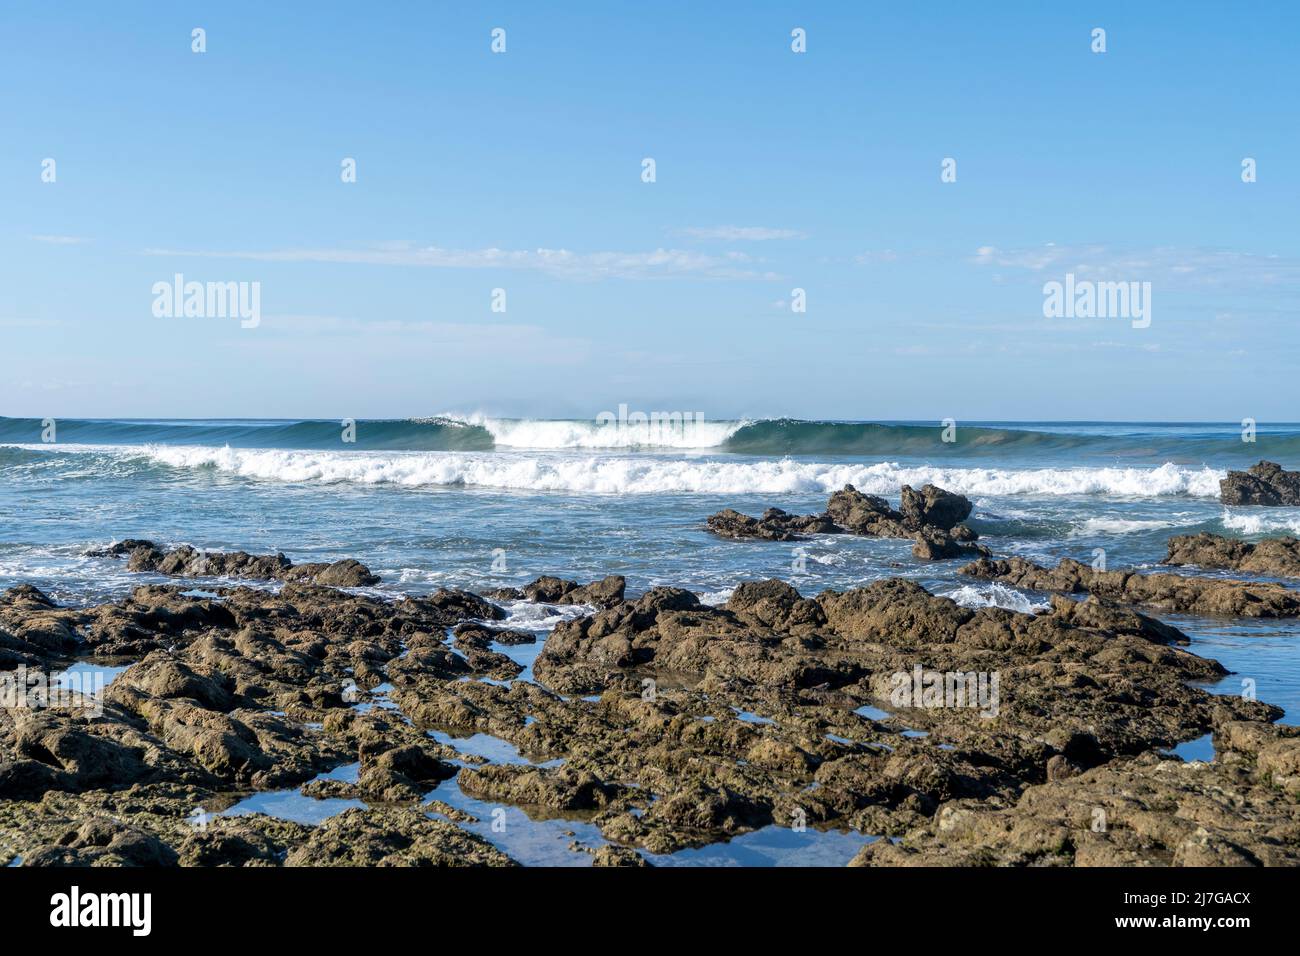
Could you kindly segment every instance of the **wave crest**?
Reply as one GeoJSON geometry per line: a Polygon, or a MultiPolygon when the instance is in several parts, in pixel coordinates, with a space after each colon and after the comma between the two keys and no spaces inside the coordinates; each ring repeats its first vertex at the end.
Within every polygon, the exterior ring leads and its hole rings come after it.
{"type": "Polygon", "coordinates": [[[633,456],[442,453],[325,452],[162,446],[140,450],[118,449],[118,453],[143,454],[148,460],[173,467],[214,469],[252,479],[326,483],[346,482],[411,487],[463,486],[592,494],[827,494],[850,483],[869,494],[895,495],[904,483],[918,487],[929,482],[958,493],[979,496],[1039,495],[1044,496],[1111,496],[1115,497],[1216,496],[1223,471],[1166,464],[1156,468],[1101,468],[1027,469],[907,467],[895,463],[841,464],[785,460],[765,461],[679,460],[633,456]]]}

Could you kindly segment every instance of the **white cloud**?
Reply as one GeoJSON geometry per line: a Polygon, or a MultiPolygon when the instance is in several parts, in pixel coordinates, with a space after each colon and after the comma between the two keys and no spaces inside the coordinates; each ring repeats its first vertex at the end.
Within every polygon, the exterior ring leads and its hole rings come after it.
{"type": "Polygon", "coordinates": [[[883,250],[869,250],[853,257],[853,261],[859,265],[865,265],[883,263],[893,263],[898,261],[900,257],[898,253],[891,249],[883,250]]]}
{"type": "Polygon", "coordinates": [[[1060,245],[1048,243],[1041,246],[1007,250],[992,246],[980,246],[971,260],[976,265],[1043,273],[1049,270],[1054,274],[1074,273],[1077,277],[1159,281],[1167,288],[1215,288],[1293,285],[1300,282],[1300,260],[1280,256],[1201,248],[1155,247],[1143,249],[1117,249],[1104,245],[1060,245]]]}
{"type": "Polygon", "coordinates": [[[807,238],[807,233],[797,230],[761,227],[749,227],[730,225],[711,227],[690,227],[680,231],[691,238],[704,240],[743,241],[796,240],[807,238]]]}
{"type": "Polygon", "coordinates": [[[75,245],[90,242],[87,238],[73,236],[53,235],[35,235],[30,237],[35,241],[49,244],[68,245],[75,245]]]}
{"type": "Polygon", "coordinates": [[[264,315],[256,336],[235,336],[230,344],[235,348],[258,352],[278,349],[289,354],[302,353],[305,341],[328,342],[334,337],[347,340],[349,349],[387,351],[399,348],[407,359],[424,351],[433,350],[444,359],[453,356],[475,361],[511,358],[541,365],[579,365],[587,361],[596,350],[590,340],[579,336],[564,336],[539,325],[501,322],[494,318],[476,322],[466,322],[392,318],[369,319],[353,317],[285,313],[264,315]]]}
{"type": "Polygon", "coordinates": [[[147,255],[251,260],[265,262],[306,262],[464,269],[512,269],[540,271],[561,278],[587,280],[610,278],[637,279],[673,277],[690,277],[714,279],[773,279],[777,275],[744,267],[751,260],[739,252],[720,256],[663,248],[647,252],[602,252],[580,253],[564,249],[509,250],[499,249],[457,250],[405,242],[387,242],[366,247],[347,249],[317,249],[305,248],[263,251],[222,251],[145,249],[147,255]]]}

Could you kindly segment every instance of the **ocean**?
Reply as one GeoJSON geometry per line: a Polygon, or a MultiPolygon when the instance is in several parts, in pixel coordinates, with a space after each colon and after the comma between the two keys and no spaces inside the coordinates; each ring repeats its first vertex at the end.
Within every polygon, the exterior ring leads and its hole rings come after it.
{"type": "MultiPolygon", "coordinates": [[[[786,543],[720,540],[704,530],[705,517],[727,506],[755,515],[771,505],[802,514],[824,509],[829,493],[847,484],[896,500],[902,485],[932,482],[973,499],[972,525],[992,552],[1053,564],[1064,555],[1088,562],[1103,548],[1108,568],[1154,568],[1170,535],[1206,531],[1248,538],[1300,533],[1300,508],[1228,508],[1216,501],[1220,477],[1267,457],[1291,469],[1300,463],[1300,425],[1260,425],[1253,442],[1243,442],[1240,424],[1062,423],[943,423],[775,420],[665,423],[495,419],[473,414],[377,421],[0,419],[0,587],[31,582],[62,602],[81,604],[119,597],[150,576],[127,573],[121,562],[84,556],[86,551],[130,536],[215,550],[284,551],[294,562],[355,556],[384,578],[375,591],[393,596],[453,586],[474,590],[523,584],[545,573],[585,581],[612,573],[626,575],[631,595],[661,583],[689,588],[718,603],[741,581],[777,577],[810,594],[901,575],[967,605],[993,604],[1024,611],[1045,605],[1045,596],[959,577],[960,561],[918,563],[907,542],[840,535],[786,543]]],[[[1255,678],[1260,698],[1287,708],[1288,723],[1300,715],[1300,623],[1222,621],[1188,618],[1173,621],[1194,637],[1192,651],[1219,659],[1234,672],[1224,690],[1255,678]]],[[[559,618],[519,607],[517,623],[544,629],[559,618]]]]}

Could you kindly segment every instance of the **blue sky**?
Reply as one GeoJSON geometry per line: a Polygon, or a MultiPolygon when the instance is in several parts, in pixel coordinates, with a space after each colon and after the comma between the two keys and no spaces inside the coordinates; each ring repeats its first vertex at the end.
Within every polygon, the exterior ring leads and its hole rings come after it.
{"type": "Polygon", "coordinates": [[[699,411],[714,419],[748,415],[882,419],[1294,420],[1300,284],[1297,11],[1295,4],[1104,4],[662,3],[102,4],[14,2],[0,8],[0,340],[5,342],[0,415],[404,417],[459,412],[586,418],[615,407],[699,411]],[[1042,285],[1066,274],[1152,283],[1152,321],[1044,318],[1042,285]],[[233,318],[155,318],[151,287],[178,272],[197,282],[260,282],[262,324],[246,330],[233,318]],[[357,159],[357,183],[340,182],[343,158],[357,159]],[[191,53],[192,28],[207,30],[207,53],[191,53]],[[957,159],[957,182],[939,181],[943,158],[957,159]],[[1241,182],[1242,158],[1257,160],[1258,182],[1241,182]],[[1107,53],[1090,51],[1092,28],[1106,29],[1107,53]],[[791,289],[806,289],[807,312],[790,311],[791,289]],[[790,51],[793,28],[807,30],[807,53],[790,51]],[[507,53],[490,52],[494,27],[506,29],[507,53]],[[507,312],[490,311],[492,289],[506,289],[507,312]],[[657,182],[641,182],[642,158],[655,158],[657,182]],[[40,181],[44,158],[56,159],[57,182],[40,181]]]}

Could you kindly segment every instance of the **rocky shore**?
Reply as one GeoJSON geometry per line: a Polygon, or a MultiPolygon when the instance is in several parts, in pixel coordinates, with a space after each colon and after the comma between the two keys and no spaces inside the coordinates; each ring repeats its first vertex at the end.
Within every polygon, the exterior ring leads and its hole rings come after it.
{"type": "MultiPolygon", "coordinates": [[[[99,696],[0,708],[0,864],[289,865],[510,865],[509,855],[466,827],[477,821],[433,792],[445,781],[483,803],[595,827],[604,843],[586,848],[597,865],[642,865],[647,856],[707,845],[764,827],[850,828],[875,839],[857,858],[863,864],[1295,863],[1300,850],[1300,737],[1272,724],[1282,712],[1266,703],[1198,688],[1226,675],[1221,665],[1179,649],[1186,636],[1125,604],[1282,609],[1271,585],[1061,568],[1050,572],[1023,562],[976,562],[982,576],[1091,594],[1081,602],[1060,595],[1040,614],[965,608],[900,578],[808,598],[780,580],[744,583],[716,608],[684,590],[661,586],[630,598],[618,576],[586,585],[551,577],[485,597],[454,589],[395,600],[287,579],[281,560],[266,566],[281,588],[220,587],[201,597],[175,585],[142,585],[122,600],[85,608],[62,607],[33,587],[0,593],[0,680],[34,669],[55,672],[74,658],[101,658],[128,665],[99,696]],[[314,826],[259,814],[219,815],[252,793],[282,791],[358,803],[314,826]],[[537,636],[512,627],[499,600],[591,608],[554,628],[529,672],[504,652],[537,636]],[[1212,733],[1221,756],[1213,764],[1185,764],[1166,750],[1212,733]],[[455,743],[490,738],[520,756],[493,762],[455,743]],[[1132,578],[1178,578],[1184,589],[1127,584],[1132,578]]],[[[829,512],[845,527],[908,524],[843,491],[829,512]]],[[[142,569],[193,568],[138,542],[126,551],[142,569]]],[[[942,531],[957,528],[969,510],[924,507],[942,531]]],[[[207,555],[210,567],[250,569],[248,559],[207,555]]]]}
{"type": "Polygon", "coordinates": [[[967,498],[927,483],[919,492],[904,484],[901,493],[900,509],[895,510],[885,498],[861,493],[852,484],[831,495],[825,512],[815,515],[795,516],[777,508],[769,508],[757,519],[731,509],[726,509],[706,519],[708,529],[721,537],[778,541],[796,540],[811,534],[855,534],[869,537],[913,539],[913,556],[923,560],[939,560],[988,554],[982,547],[969,544],[979,536],[963,523],[970,515],[973,506],[967,498]]]}

